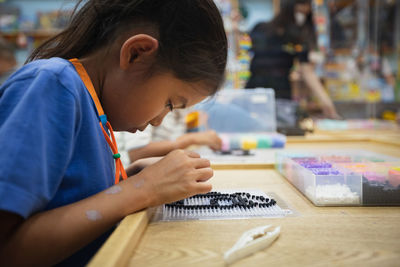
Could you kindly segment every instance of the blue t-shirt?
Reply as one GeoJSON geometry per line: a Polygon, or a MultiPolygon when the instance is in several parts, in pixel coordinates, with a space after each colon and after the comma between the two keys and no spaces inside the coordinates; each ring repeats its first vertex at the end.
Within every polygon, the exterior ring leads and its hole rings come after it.
{"type": "MultiPolygon", "coordinates": [[[[111,151],[99,126],[99,120],[95,106],[84,84],[73,66],[69,61],[58,58],[43,60],[37,60],[26,65],[13,74],[0,88],[0,210],[8,211],[27,218],[34,213],[55,208],[79,201],[95,194],[113,185],[114,177],[114,162],[111,151]]],[[[89,252],[85,251],[85,257],[90,258],[89,252]]]]}

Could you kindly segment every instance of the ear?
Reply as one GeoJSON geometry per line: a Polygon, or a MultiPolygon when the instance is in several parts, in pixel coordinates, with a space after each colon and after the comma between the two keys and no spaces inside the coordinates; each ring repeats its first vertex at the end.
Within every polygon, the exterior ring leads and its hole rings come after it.
{"type": "Polygon", "coordinates": [[[158,49],[158,41],[154,38],[149,35],[145,34],[138,34],[131,37],[124,42],[121,48],[120,53],[120,67],[125,70],[129,68],[132,64],[138,62],[143,61],[147,58],[154,56],[158,49]]]}

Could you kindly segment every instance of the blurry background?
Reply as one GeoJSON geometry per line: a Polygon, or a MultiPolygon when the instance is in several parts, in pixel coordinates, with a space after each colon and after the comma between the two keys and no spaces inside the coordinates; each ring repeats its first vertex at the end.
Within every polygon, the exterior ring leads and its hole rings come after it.
{"type": "MultiPolygon", "coordinates": [[[[377,118],[395,121],[400,111],[400,72],[399,68],[400,56],[400,0],[312,0],[313,21],[318,45],[307,55],[326,91],[334,102],[338,112],[343,119],[362,119],[377,118]]],[[[0,0],[0,38],[11,46],[17,62],[15,68],[22,65],[29,53],[43,41],[63,29],[70,17],[75,1],[71,0],[0,0]]],[[[242,89],[251,76],[250,65],[253,56],[252,49],[252,41],[249,34],[257,23],[271,21],[280,11],[282,6],[295,0],[215,0],[223,16],[230,43],[228,68],[225,87],[231,89],[242,89]]],[[[291,71],[290,80],[293,90],[292,99],[294,103],[310,116],[318,116],[320,108],[307,91],[308,89],[297,72],[296,63],[291,71]]]]}

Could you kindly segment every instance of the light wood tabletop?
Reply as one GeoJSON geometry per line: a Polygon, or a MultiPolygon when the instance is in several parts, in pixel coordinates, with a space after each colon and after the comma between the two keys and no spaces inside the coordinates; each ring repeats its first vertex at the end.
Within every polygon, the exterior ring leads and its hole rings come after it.
{"type": "MultiPolygon", "coordinates": [[[[252,228],[269,224],[281,227],[281,235],[271,246],[251,256],[234,263],[233,266],[378,266],[400,266],[400,207],[316,207],[283,177],[273,169],[245,170],[217,170],[212,181],[214,189],[234,189],[257,188],[267,193],[272,192],[280,197],[295,212],[295,216],[280,218],[200,221],[166,222],[149,223],[140,240],[136,242],[141,232],[136,235],[126,234],[126,229],[134,229],[139,221],[129,216],[121,224],[92,261],[90,266],[224,266],[223,253],[233,246],[242,233],[252,228]],[[132,248],[127,249],[126,241],[132,248]],[[109,261],[113,254],[116,259],[109,261]]],[[[361,149],[400,157],[400,148],[394,144],[374,143],[367,141],[343,142],[320,142],[316,143],[288,143],[287,149],[316,149],[328,151],[332,149],[361,149]]],[[[143,212],[131,216],[143,218],[143,212]]]]}

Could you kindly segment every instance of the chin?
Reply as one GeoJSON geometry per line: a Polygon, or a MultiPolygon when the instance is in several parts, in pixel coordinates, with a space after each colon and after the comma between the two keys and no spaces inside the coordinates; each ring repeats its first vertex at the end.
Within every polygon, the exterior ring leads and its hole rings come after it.
{"type": "Polygon", "coordinates": [[[128,132],[132,133],[136,133],[138,129],[136,128],[131,128],[127,130],[128,132]]]}

